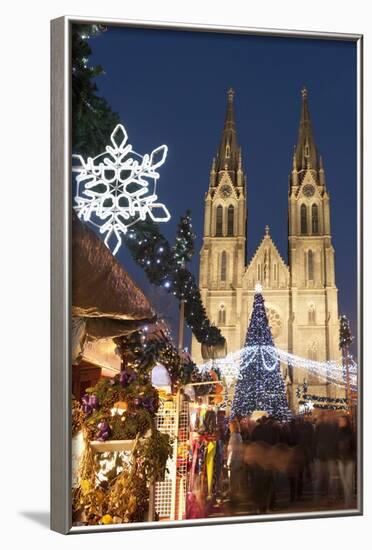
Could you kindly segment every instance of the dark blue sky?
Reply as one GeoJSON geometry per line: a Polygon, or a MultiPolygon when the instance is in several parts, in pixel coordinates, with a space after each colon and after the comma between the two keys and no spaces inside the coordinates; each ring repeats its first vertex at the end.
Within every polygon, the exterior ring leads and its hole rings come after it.
{"type": "MultiPolygon", "coordinates": [[[[331,215],[333,242],[336,252],[336,282],[339,289],[340,312],[349,315],[354,333],[356,332],[357,303],[356,112],[356,46],[351,42],[209,33],[133,29],[112,26],[106,32],[90,41],[93,52],[91,63],[102,65],[106,73],[97,79],[98,91],[119,114],[135,150],[143,154],[164,143],[169,147],[168,159],[160,169],[159,198],[171,210],[172,220],[160,228],[172,241],[179,218],[189,206],[192,211],[194,229],[197,234],[196,253],[190,268],[197,274],[203,222],[204,193],[207,189],[210,165],[219,143],[225,112],[227,90],[231,85],[235,91],[235,111],[239,142],[242,148],[244,166],[248,182],[248,258],[252,256],[264,233],[265,224],[270,224],[271,234],[283,257],[287,259],[287,189],[293,147],[297,139],[302,85],[308,88],[310,109],[316,142],[323,159],[331,198],[331,215]]],[[[119,259],[150,297],[157,308],[176,326],[177,311],[173,299],[165,296],[162,290],[150,288],[141,270],[134,265],[124,249],[119,255],[119,259]]]]}

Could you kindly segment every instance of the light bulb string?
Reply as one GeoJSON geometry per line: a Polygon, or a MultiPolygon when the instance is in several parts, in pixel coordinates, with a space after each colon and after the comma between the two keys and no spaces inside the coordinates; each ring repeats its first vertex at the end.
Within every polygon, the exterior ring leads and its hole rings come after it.
{"type": "MultiPolygon", "coordinates": [[[[320,362],[295,355],[274,346],[266,345],[247,345],[241,349],[230,353],[224,358],[206,362],[197,366],[199,372],[206,372],[210,371],[212,367],[220,370],[222,376],[230,383],[233,379],[237,379],[245,369],[250,367],[259,357],[265,369],[270,372],[274,370],[282,363],[286,364],[291,367],[314,374],[319,377],[338,386],[345,387],[344,372],[346,366],[335,361],[330,361],[320,362]]],[[[351,389],[356,390],[357,386],[357,363],[350,356],[348,365],[351,389]]]]}

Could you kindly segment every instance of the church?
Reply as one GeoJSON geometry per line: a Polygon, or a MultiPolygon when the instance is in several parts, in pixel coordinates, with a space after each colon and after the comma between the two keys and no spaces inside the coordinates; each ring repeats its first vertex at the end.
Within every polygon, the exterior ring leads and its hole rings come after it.
{"type": "MultiPolygon", "coordinates": [[[[317,361],[340,360],[339,334],[338,293],[335,281],[335,265],[330,220],[330,197],[328,192],[322,158],[318,153],[311,124],[307,89],[302,88],[301,109],[297,143],[293,154],[288,190],[283,187],[283,193],[288,192],[288,258],[283,257],[276,246],[269,227],[270,220],[263,220],[262,238],[253,257],[247,259],[247,221],[248,213],[246,176],[243,169],[241,148],[238,142],[234,111],[234,91],[230,88],[227,93],[227,107],[222,136],[217,154],[213,160],[205,200],[203,244],[200,253],[199,285],[203,302],[210,320],[219,327],[226,340],[227,354],[243,348],[251,313],[256,283],[262,286],[268,319],[276,346],[292,354],[317,361]]],[[[286,384],[289,403],[292,408],[296,408],[296,388],[306,382],[309,394],[332,397],[344,397],[333,385],[311,373],[282,364],[281,369],[286,384]]],[[[200,345],[193,337],[192,358],[197,363],[203,363],[200,345]]],[[[283,211],[283,223],[287,223],[286,215],[283,211]]],[[[249,208],[255,208],[255,204],[249,204],[249,208]]]]}

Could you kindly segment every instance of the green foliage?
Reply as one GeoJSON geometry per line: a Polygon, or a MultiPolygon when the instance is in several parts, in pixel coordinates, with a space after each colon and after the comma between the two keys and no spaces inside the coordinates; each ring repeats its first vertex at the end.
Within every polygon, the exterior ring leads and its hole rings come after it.
{"type": "Polygon", "coordinates": [[[71,41],[72,69],[72,148],[74,153],[89,156],[94,156],[102,152],[109,141],[113,129],[119,122],[119,115],[113,112],[105,99],[97,94],[98,89],[95,81],[97,77],[104,74],[101,65],[89,66],[89,58],[92,52],[88,42],[89,38],[93,37],[106,30],[102,25],[86,25],[74,24],[72,28],[71,41]]]}
{"type": "Polygon", "coordinates": [[[186,216],[182,216],[178,225],[175,243],[172,249],[175,262],[180,266],[184,266],[188,261],[190,261],[194,253],[194,242],[196,237],[192,230],[191,213],[188,209],[185,215],[186,216]]]}
{"type": "Polygon", "coordinates": [[[154,428],[154,421],[152,415],[146,410],[142,409],[137,411],[136,414],[125,414],[121,415],[117,414],[110,418],[111,438],[114,440],[125,440],[134,439],[139,434],[142,438],[149,430],[154,428]]]}
{"type": "Polygon", "coordinates": [[[129,230],[125,236],[125,243],[136,263],[143,268],[150,282],[156,285],[161,286],[169,293],[184,301],[185,318],[187,323],[198,341],[210,345],[219,345],[225,341],[218,327],[212,325],[207,316],[201,297],[199,288],[194,276],[189,270],[179,264],[181,256],[186,257],[191,251],[190,244],[180,245],[178,257],[175,253],[175,249],[171,247],[165,237],[160,233],[158,225],[148,220],[137,222],[135,228],[129,230]]]}
{"type": "Polygon", "coordinates": [[[340,319],[339,340],[339,347],[340,349],[347,348],[352,344],[353,340],[352,334],[351,333],[350,324],[348,319],[346,315],[341,315],[340,319]]]}
{"type": "Polygon", "coordinates": [[[172,453],[172,449],[170,437],[168,434],[164,434],[156,430],[152,432],[151,437],[143,442],[140,448],[140,456],[143,457],[145,466],[145,474],[147,479],[151,479],[155,481],[159,481],[162,480],[166,469],[166,462],[172,453]]]}
{"type": "MultiPolygon", "coordinates": [[[[150,372],[155,365],[159,363],[165,366],[172,380],[173,384],[180,384],[184,385],[190,382],[195,372],[195,364],[190,360],[182,358],[171,342],[158,339],[144,341],[143,336],[138,332],[124,338],[116,338],[118,349],[122,351],[122,355],[126,357],[131,356],[131,365],[142,378],[140,379],[144,384],[146,376],[148,377],[150,372]]],[[[127,367],[123,363],[122,368],[127,367]]]]}
{"type": "MultiPolygon", "coordinates": [[[[172,248],[160,231],[157,224],[150,220],[143,220],[136,224],[135,229],[128,232],[125,239],[128,248],[137,264],[143,267],[150,282],[163,287],[185,303],[185,315],[186,321],[198,341],[210,345],[222,344],[224,340],[219,329],[211,324],[207,316],[194,275],[183,266],[190,260],[194,252],[194,235],[191,228],[191,216],[189,211],[180,220],[175,243],[172,248]]],[[[105,99],[97,94],[96,79],[103,74],[102,66],[89,66],[89,58],[92,52],[88,40],[107,30],[101,25],[78,25],[73,25],[71,49],[72,53],[72,148],[74,153],[92,157],[104,151],[105,147],[110,141],[110,136],[116,125],[120,122],[118,114],[113,112],[105,99]]]]}

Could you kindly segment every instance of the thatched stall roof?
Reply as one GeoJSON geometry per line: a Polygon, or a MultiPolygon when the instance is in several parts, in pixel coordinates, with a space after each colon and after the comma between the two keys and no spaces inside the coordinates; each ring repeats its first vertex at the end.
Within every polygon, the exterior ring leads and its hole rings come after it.
{"type": "Polygon", "coordinates": [[[72,299],[73,315],[88,317],[103,317],[124,320],[139,320],[150,319],[154,317],[154,312],[148,300],[140,289],[134,282],[98,236],[93,233],[87,226],[74,217],[72,231],[72,299]]]}
{"type": "Polygon", "coordinates": [[[145,323],[152,323],[155,319],[155,313],[150,303],[142,291],[129,276],[125,270],[110,252],[101,239],[74,215],[72,223],[72,315],[75,320],[84,321],[86,334],[94,339],[107,338],[127,334],[136,330],[145,323]]]}

